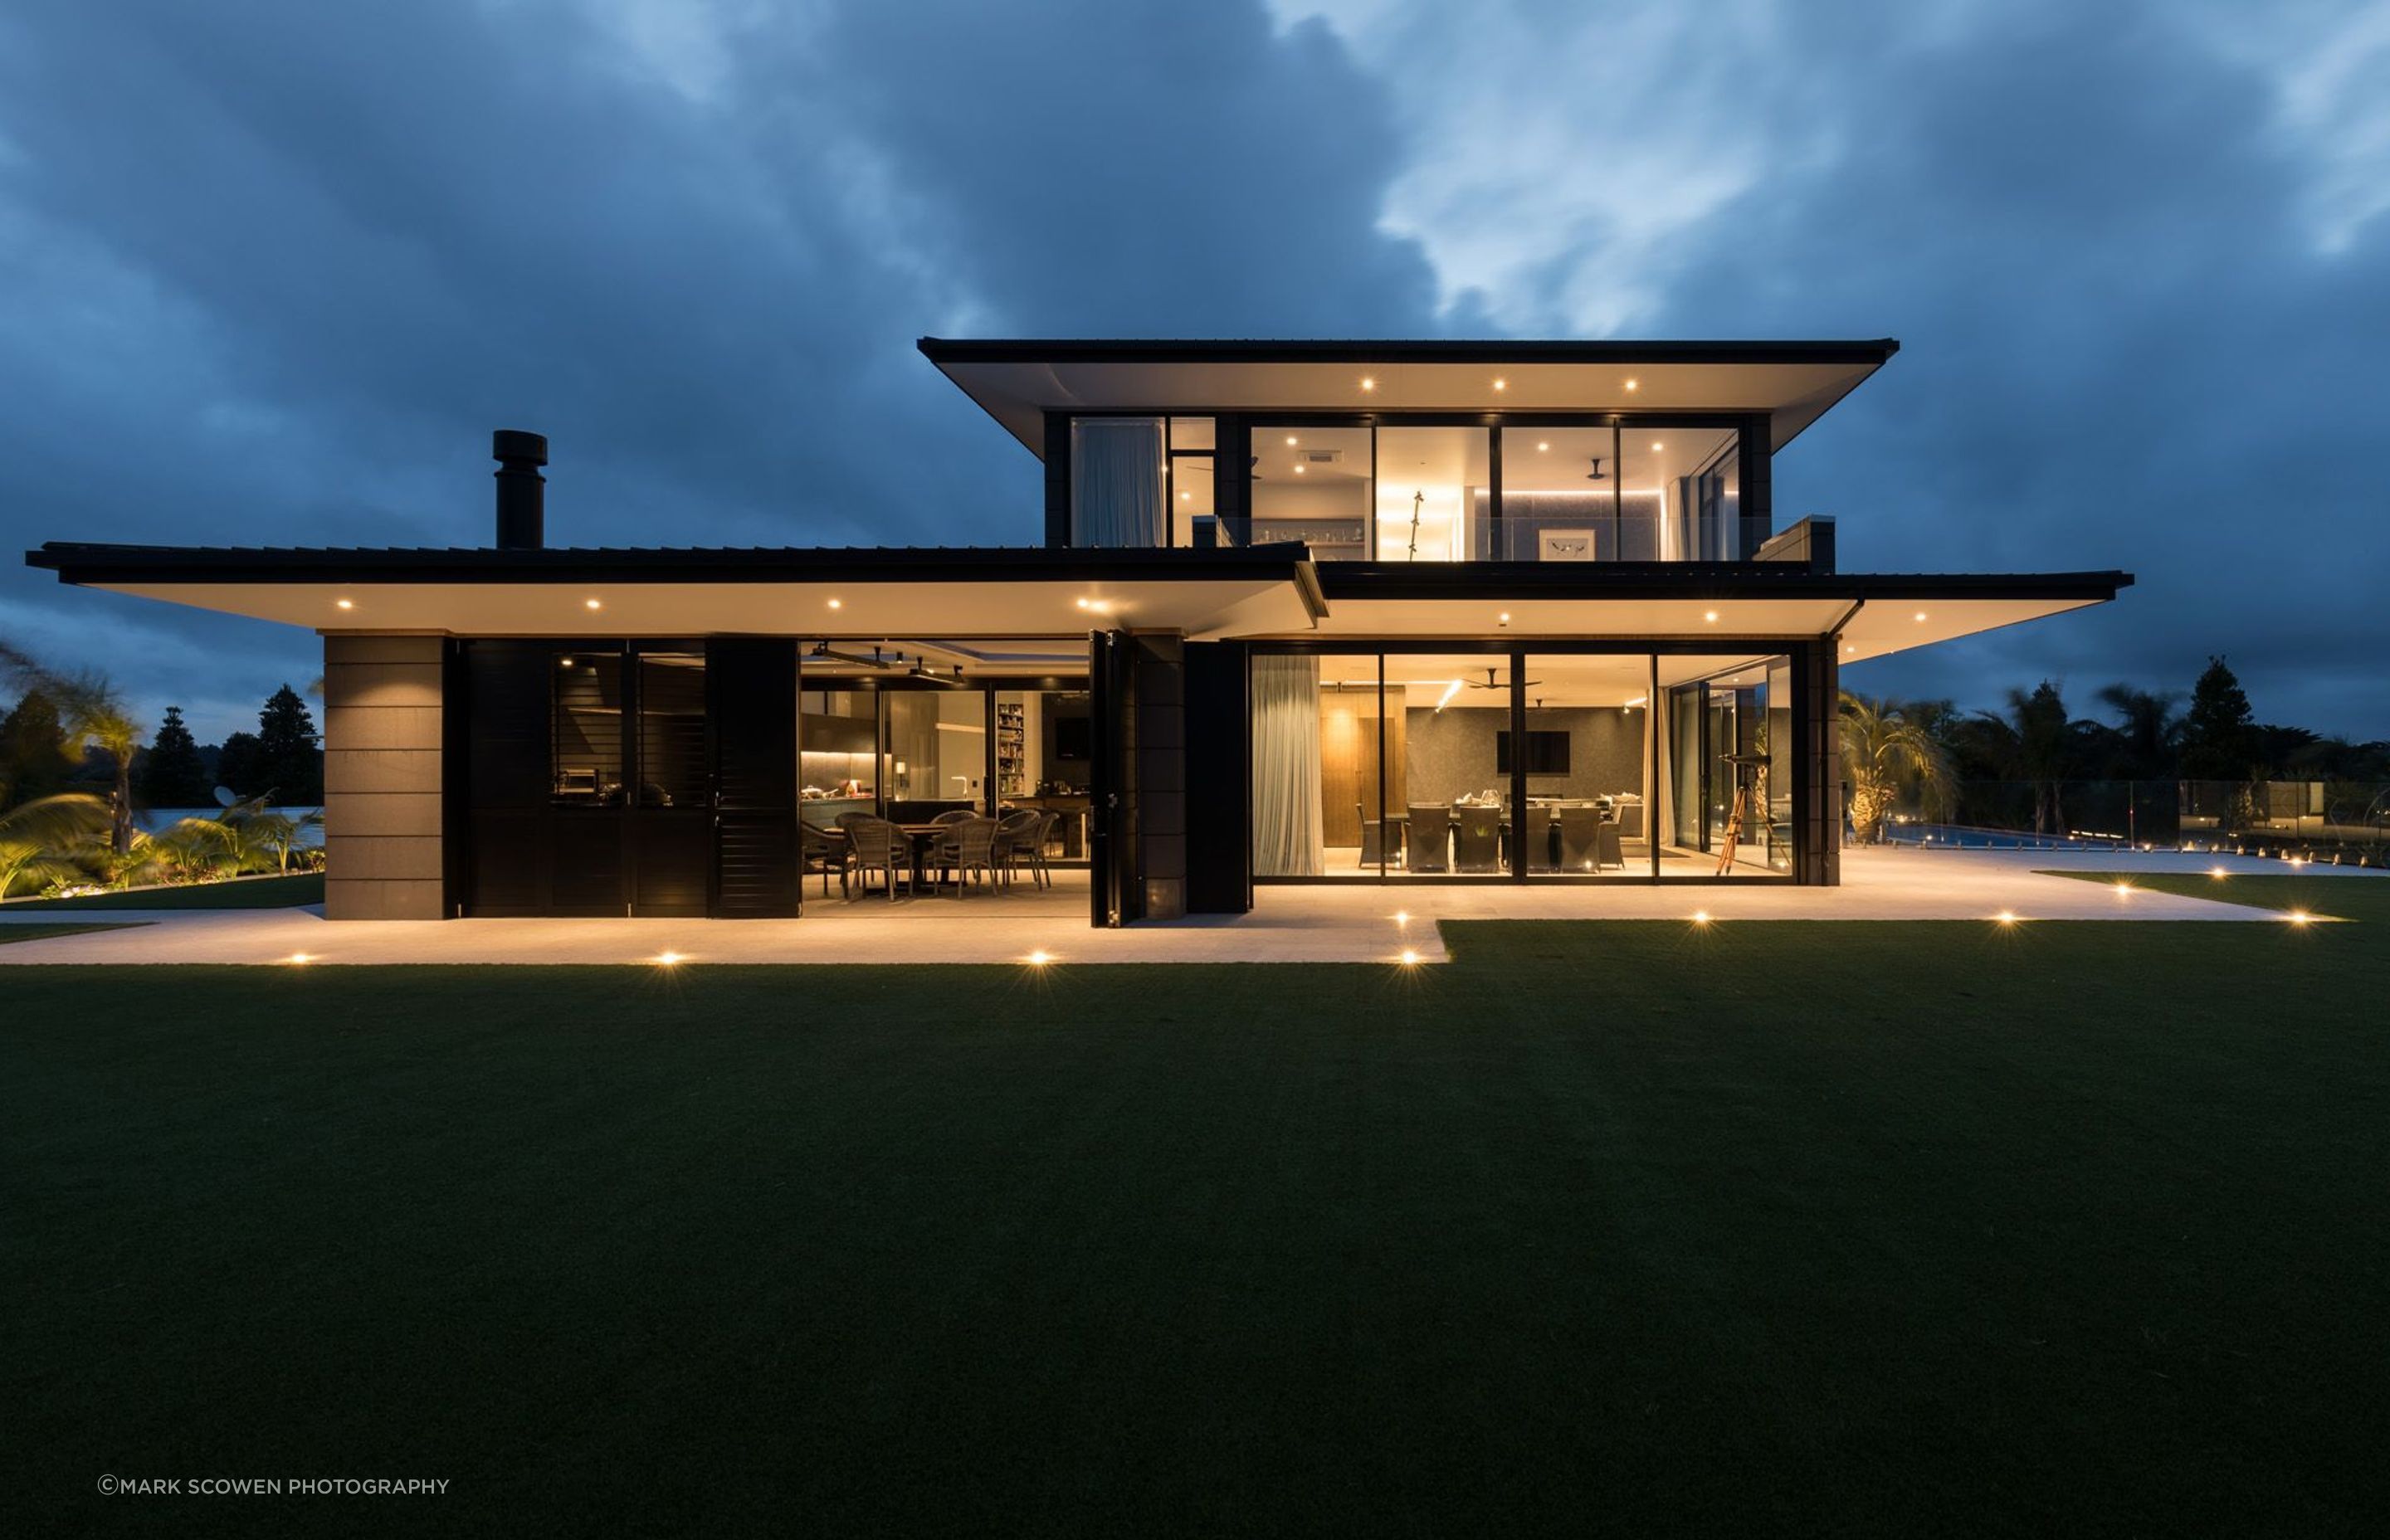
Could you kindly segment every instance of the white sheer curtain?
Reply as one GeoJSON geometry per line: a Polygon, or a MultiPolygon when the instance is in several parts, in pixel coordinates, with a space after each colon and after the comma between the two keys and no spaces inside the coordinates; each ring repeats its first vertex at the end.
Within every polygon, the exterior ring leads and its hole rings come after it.
{"type": "Polygon", "coordinates": [[[1072,499],[1073,545],[1081,547],[1152,548],[1169,545],[1165,487],[1165,443],[1163,419],[1157,417],[1075,418],[1073,427],[1072,499]]]}
{"type": "Polygon", "coordinates": [[[1322,809],[1319,673],[1316,658],[1260,656],[1251,661],[1253,873],[1257,877],[1312,876],[1323,872],[1322,809]]]}

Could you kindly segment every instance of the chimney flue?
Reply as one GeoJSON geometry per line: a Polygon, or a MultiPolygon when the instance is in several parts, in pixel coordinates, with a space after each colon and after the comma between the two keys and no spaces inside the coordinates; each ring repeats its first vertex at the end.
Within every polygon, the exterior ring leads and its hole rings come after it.
{"type": "Polygon", "coordinates": [[[496,546],[501,549],[538,549],[544,545],[544,479],[539,468],[548,463],[547,442],[544,435],[521,430],[499,430],[493,432],[492,455],[500,464],[495,474],[496,485],[496,546]]]}

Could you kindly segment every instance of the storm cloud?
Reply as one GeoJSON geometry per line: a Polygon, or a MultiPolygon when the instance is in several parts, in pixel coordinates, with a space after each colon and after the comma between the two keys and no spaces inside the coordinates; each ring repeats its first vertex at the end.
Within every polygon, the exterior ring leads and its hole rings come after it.
{"type": "MultiPolygon", "coordinates": [[[[1989,703],[2010,683],[2185,685],[2210,651],[2229,652],[2264,717],[2367,738],[2390,733],[2385,494],[2371,467],[2389,306],[2390,113],[2363,87],[2390,58],[2380,6],[2270,6],[2265,37],[2201,5],[1327,5],[487,3],[335,7],[235,3],[17,7],[0,21],[0,520],[16,547],[58,538],[220,544],[481,544],[489,531],[488,429],[524,426],[551,435],[550,540],[577,544],[1029,544],[1039,536],[1034,464],[910,351],[918,335],[1901,337],[1904,353],[1779,460],[1779,508],[1839,515],[1845,567],[1886,571],[2130,569],[2141,579],[2117,606],[1854,671],[1855,687],[1989,703]]],[[[58,663],[106,666],[150,710],[181,701],[205,738],[241,725],[274,685],[316,672],[313,637],[59,586],[13,564],[0,570],[0,635],[58,663]]]]}

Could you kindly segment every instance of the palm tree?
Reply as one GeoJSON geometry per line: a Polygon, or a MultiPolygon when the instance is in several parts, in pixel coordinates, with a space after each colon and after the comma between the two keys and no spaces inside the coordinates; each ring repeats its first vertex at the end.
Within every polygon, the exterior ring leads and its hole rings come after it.
{"type": "Polygon", "coordinates": [[[133,843],[132,764],[143,731],[131,714],[118,688],[104,674],[90,671],[56,682],[62,723],[69,742],[84,748],[96,747],[110,759],[115,775],[110,804],[112,820],[111,849],[119,858],[131,854],[133,843]]]}
{"type": "Polygon", "coordinates": [[[2185,725],[2178,692],[2152,692],[2116,682],[2099,690],[2097,699],[2119,715],[2118,730],[2133,769],[2133,778],[2171,778],[2185,725]]]}
{"type": "Polygon", "coordinates": [[[20,879],[34,887],[89,875],[76,859],[106,838],[111,826],[109,807],[99,799],[86,794],[68,793],[42,798],[0,814],[0,897],[5,897],[20,879]]]}
{"type": "Polygon", "coordinates": [[[1942,743],[1920,723],[1909,718],[1901,708],[1880,699],[1870,702],[1845,692],[1841,698],[1841,750],[1855,839],[1862,844],[1879,841],[1895,799],[1903,783],[1915,782],[1929,815],[1942,816],[1947,807],[1952,788],[1948,756],[1942,743]]]}
{"type": "Polygon", "coordinates": [[[2060,832],[2064,828],[2060,787],[2071,761],[2075,731],[2057,687],[2046,679],[2032,691],[2008,690],[2009,711],[2005,719],[1987,712],[1979,715],[1999,742],[2001,755],[2013,777],[2031,783],[2035,794],[2034,827],[2037,833],[2060,832]]]}

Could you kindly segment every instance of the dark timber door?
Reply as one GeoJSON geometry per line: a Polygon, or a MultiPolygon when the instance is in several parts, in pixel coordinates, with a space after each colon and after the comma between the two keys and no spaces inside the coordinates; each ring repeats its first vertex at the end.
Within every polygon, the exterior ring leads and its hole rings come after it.
{"type": "Polygon", "coordinates": [[[1092,635],[1089,681],[1091,740],[1089,841],[1091,920],[1097,928],[1114,927],[1140,917],[1134,901],[1138,892],[1134,817],[1135,790],[1131,769],[1134,764],[1133,722],[1129,636],[1124,632],[1099,632],[1092,635]]]}
{"type": "Polygon", "coordinates": [[[709,644],[707,674],[715,757],[713,915],[726,918],[790,917],[800,913],[802,892],[797,741],[797,663],[795,643],[780,638],[715,638],[709,644]]]}

